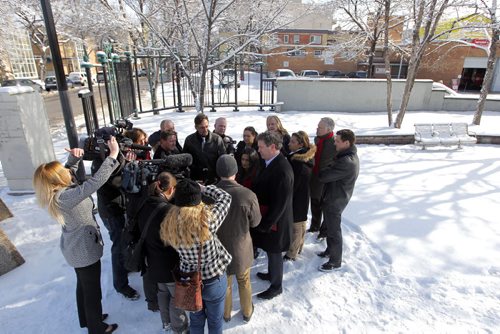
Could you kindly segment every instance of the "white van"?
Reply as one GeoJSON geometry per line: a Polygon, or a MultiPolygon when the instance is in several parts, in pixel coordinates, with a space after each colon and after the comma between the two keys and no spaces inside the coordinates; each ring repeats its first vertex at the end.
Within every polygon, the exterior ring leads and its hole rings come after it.
{"type": "MultiPolygon", "coordinates": [[[[88,81],[87,76],[85,72],[71,72],[68,77],[74,85],[79,85],[83,86],[87,84],[88,81]]],[[[93,83],[97,82],[96,81],[95,78],[92,79],[93,83]]]]}

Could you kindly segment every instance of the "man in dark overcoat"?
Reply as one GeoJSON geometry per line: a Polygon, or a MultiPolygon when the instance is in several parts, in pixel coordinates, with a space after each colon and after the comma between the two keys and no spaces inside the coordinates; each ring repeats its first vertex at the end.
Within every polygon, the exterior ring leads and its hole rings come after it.
{"type": "Polygon", "coordinates": [[[318,256],[329,258],[329,261],[320,266],[319,270],[326,272],[332,271],[340,268],[342,260],[342,246],[341,215],[348,203],[352,195],[356,180],[359,174],[359,159],[357,155],[357,149],[355,145],[355,135],[351,130],[346,129],[336,132],[335,143],[337,154],[332,164],[319,172],[319,181],[325,184],[325,191],[323,201],[323,212],[325,224],[327,224],[327,249],[323,252],[318,253],[318,256]]]}
{"type": "Polygon", "coordinates": [[[232,308],[232,280],[235,275],[238,284],[239,296],[242,316],[245,322],[249,322],[254,310],[252,299],[252,292],[250,276],[250,269],[254,261],[252,241],[249,229],[255,227],[260,223],[261,217],[258,200],[255,194],[249,189],[237,183],[235,180],[238,169],[237,163],[235,159],[232,155],[226,154],[219,157],[216,166],[216,171],[221,180],[217,183],[217,187],[221,188],[231,195],[231,204],[227,215],[222,224],[217,232],[220,242],[232,256],[232,260],[226,271],[228,277],[225,303],[224,310],[224,321],[230,321],[232,308]]]}
{"type": "Polygon", "coordinates": [[[223,142],[222,138],[218,135],[209,131],[209,123],[208,118],[204,113],[199,113],[194,120],[196,132],[188,136],[185,140],[183,150],[184,153],[189,153],[192,155],[193,161],[191,168],[191,179],[198,181],[203,181],[205,185],[207,185],[215,183],[217,178],[215,168],[217,159],[222,155],[226,153],[226,149],[223,142]]]}
{"type": "Polygon", "coordinates": [[[334,128],[335,124],[332,118],[326,117],[320,120],[318,124],[315,139],[316,151],[314,159],[314,165],[310,180],[310,191],[311,213],[311,224],[308,232],[319,232],[318,239],[326,238],[326,224],[322,224],[322,205],[321,200],[323,193],[323,184],[319,180],[319,171],[331,164],[335,155],[334,132],[334,128]]]}
{"type": "Polygon", "coordinates": [[[292,233],[293,215],[292,201],[293,193],[293,171],[287,159],[280,152],[282,140],[277,134],[267,131],[258,135],[257,139],[260,154],[265,163],[253,184],[253,189],[257,196],[262,216],[261,222],[252,232],[254,246],[262,249],[267,252],[268,262],[268,273],[258,272],[257,276],[261,279],[270,281],[271,285],[266,291],[259,293],[257,297],[263,299],[271,299],[282,293],[283,265],[282,252],[287,251],[289,247],[292,233]]]}

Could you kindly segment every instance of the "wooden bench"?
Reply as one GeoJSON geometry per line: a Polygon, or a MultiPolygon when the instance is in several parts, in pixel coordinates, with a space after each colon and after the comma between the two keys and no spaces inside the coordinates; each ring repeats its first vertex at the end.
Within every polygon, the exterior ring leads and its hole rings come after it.
{"type": "Polygon", "coordinates": [[[436,146],[440,145],[445,146],[450,146],[457,145],[459,149],[463,145],[474,144],[478,141],[474,133],[468,131],[468,127],[467,123],[432,123],[424,124],[420,123],[418,124],[414,124],[415,128],[415,145],[420,146],[424,149],[429,146],[436,146]]]}

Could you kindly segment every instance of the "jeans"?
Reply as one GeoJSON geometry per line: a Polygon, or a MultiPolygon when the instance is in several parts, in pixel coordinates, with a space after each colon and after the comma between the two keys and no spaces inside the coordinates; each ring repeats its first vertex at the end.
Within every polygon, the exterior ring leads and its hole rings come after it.
{"type": "Polygon", "coordinates": [[[124,267],[124,257],[123,259],[124,246],[122,243],[122,233],[125,223],[125,216],[123,215],[116,216],[105,218],[101,216],[104,225],[108,231],[112,242],[111,251],[111,255],[113,278],[113,285],[116,291],[120,292],[126,287],[128,286],[128,271],[124,267]]]}
{"type": "Polygon", "coordinates": [[[79,268],[74,268],[77,278],[76,298],[77,302],[77,307],[80,326],[83,328],[88,327],[88,334],[99,334],[104,333],[108,325],[102,321],[102,307],[101,300],[102,298],[100,280],[101,268],[101,263],[100,260],[90,266],[79,268]]]}
{"type": "Polygon", "coordinates": [[[343,243],[341,227],[341,213],[339,210],[331,208],[327,206],[324,209],[324,215],[325,223],[327,226],[327,250],[329,254],[330,258],[329,262],[336,265],[340,265],[342,261],[342,249],[343,243]]]}
{"type": "Polygon", "coordinates": [[[238,289],[241,309],[243,316],[250,317],[253,311],[252,302],[252,292],[250,276],[250,268],[249,268],[240,274],[232,275],[228,276],[227,281],[227,287],[225,300],[224,313],[224,318],[231,318],[232,304],[232,279],[235,275],[237,280],[238,285],[238,289]]]}
{"type": "Polygon", "coordinates": [[[227,279],[225,273],[224,275],[203,281],[202,295],[203,305],[203,309],[200,311],[190,313],[190,334],[204,334],[205,319],[208,323],[208,329],[210,334],[218,334],[222,333],[223,322],[224,304],[227,285],[227,279]]]}
{"type": "Polygon", "coordinates": [[[160,311],[161,319],[164,325],[170,323],[174,333],[183,333],[187,329],[188,325],[187,317],[186,312],[175,307],[175,283],[157,283],[158,289],[158,303],[160,311]]]}

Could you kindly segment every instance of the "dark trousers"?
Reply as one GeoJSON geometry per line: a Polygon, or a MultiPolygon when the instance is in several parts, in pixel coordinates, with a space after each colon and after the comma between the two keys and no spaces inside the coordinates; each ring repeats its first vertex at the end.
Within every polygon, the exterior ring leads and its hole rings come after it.
{"type": "Polygon", "coordinates": [[[102,297],[101,292],[100,278],[101,270],[101,263],[100,260],[90,266],[79,268],[75,268],[77,279],[76,297],[78,314],[80,326],[83,328],[88,327],[88,334],[103,334],[108,325],[102,321],[102,306],[101,301],[102,297]]]}
{"type": "Polygon", "coordinates": [[[283,260],[282,253],[271,253],[267,252],[268,262],[268,272],[270,276],[271,288],[275,290],[279,290],[282,289],[283,271],[283,260]]]}
{"type": "Polygon", "coordinates": [[[122,242],[122,233],[125,223],[125,217],[124,214],[105,218],[101,216],[103,222],[109,233],[112,244],[111,249],[111,256],[113,279],[113,285],[115,290],[119,292],[128,286],[128,271],[124,267],[124,260],[123,256],[124,250],[124,246],[122,242]]]}
{"type": "Polygon", "coordinates": [[[341,213],[339,210],[326,206],[324,208],[324,223],[327,227],[327,251],[329,252],[330,258],[329,262],[336,265],[340,265],[342,261],[342,247],[343,239],[342,241],[341,220],[341,213]]]}
{"type": "Polygon", "coordinates": [[[158,304],[158,296],[157,298],[158,291],[158,287],[156,282],[151,281],[148,270],[146,271],[142,277],[143,281],[143,288],[146,302],[156,304],[158,304]]]}
{"type": "Polygon", "coordinates": [[[317,198],[312,198],[312,196],[310,200],[311,208],[311,221],[310,230],[314,232],[319,230],[320,234],[326,234],[326,233],[327,226],[323,220],[323,224],[322,222],[322,216],[323,211],[322,208],[321,199],[317,198]]]}

